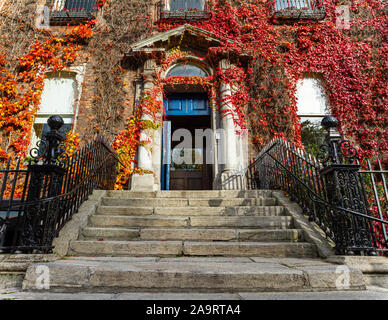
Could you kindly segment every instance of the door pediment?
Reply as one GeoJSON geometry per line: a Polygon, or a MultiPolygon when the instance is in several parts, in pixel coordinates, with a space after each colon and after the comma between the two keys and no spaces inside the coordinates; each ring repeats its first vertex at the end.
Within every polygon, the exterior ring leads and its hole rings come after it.
{"type": "Polygon", "coordinates": [[[161,55],[168,50],[177,46],[178,45],[183,48],[187,48],[193,51],[201,51],[206,53],[210,47],[220,47],[221,42],[213,33],[191,25],[186,24],[162,33],[156,34],[150,37],[136,42],[131,45],[130,50],[126,55],[128,56],[132,56],[137,53],[155,53],[161,55]]]}

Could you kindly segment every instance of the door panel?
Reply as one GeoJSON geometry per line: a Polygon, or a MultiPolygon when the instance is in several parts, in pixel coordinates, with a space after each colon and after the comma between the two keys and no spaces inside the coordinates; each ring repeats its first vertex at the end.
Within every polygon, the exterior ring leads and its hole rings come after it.
{"type": "Polygon", "coordinates": [[[176,93],[172,94],[169,94],[164,101],[165,114],[168,116],[193,116],[210,115],[209,101],[207,95],[202,93],[189,94],[181,93],[176,93]]]}
{"type": "Polygon", "coordinates": [[[165,161],[166,157],[171,160],[175,157],[173,150],[182,141],[171,141],[172,134],[175,130],[184,128],[190,131],[192,135],[192,145],[190,149],[193,155],[196,153],[204,159],[202,164],[184,164],[178,165],[172,161],[170,165],[163,163],[162,182],[163,189],[168,190],[211,190],[212,186],[212,164],[207,165],[205,152],[206,148],[206,140],[204,143],[204,150],[195,149],[195,129],[205,129],[210,128],[210,114],[209,101],[207,95],[202,93],[176,93],[167,95],[164,101],[165,115],[168,121],[163,130],[163,149],[169,148],[163,151],[163,160],[165,161]]]}

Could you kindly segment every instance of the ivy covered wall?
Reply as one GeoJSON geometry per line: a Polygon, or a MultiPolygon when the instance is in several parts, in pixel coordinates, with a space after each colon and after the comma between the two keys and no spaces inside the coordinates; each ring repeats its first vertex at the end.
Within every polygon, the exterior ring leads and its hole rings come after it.
{"type": "MultiPolygon", "coordinates": [[[[296,144],[301,145],[301,136],[295,94],[297,80],[307,73],[321,73],[332,112],[340,120],[343,133],[356,142],[368,157],[375,152],[387,152],[387,74],[386,69],[387,47],[387,17],[384,2],[376,0],[360,0],[346,1],[324,0],[328,16],[322,21],[309,23],[296,21],[292,23],[279,23],[270,18],[269,1],[265,0],[214,0],[212,19],[191,23],[198,27],[211,32],[221,40],[221,46],[212,50],[211,55],[220,55],[231,58],[238,54],[246,54],[249,58],[250,63],[237,66],[226,73],[218,72],[213,82],[225,77],[239,88],[232,98],[236,108],[242,114],[239,118],[251,131],[252,141],[257,151],[275,135],[282,136],[296,144]],[[337,5],[348,5],[351,13],[350,29],[338,28],[336,9],[337,5]]],[[[39,105],[46,70],[65,70],[71,66],[87,63],[86,72],[80,104],[76,130],[69,140],[74,145],[100,134],[105,134],[113,141],[118,135],[127,136],[128,152],[133,152],[138,145],[133,141],[141,127],[133,116],[135,68],[124,69],[121,64],[124,55],[135,40],[176,27],[186,22],[173,20],[157,21],[158,1],[99,1],[99,9],[96,19],[75,27],[36,28],[37,10],[42,1],[30,0],[16,0],[5,4],[0,13],[0,158],[5,159],[12,154],[26,155],[35,114],[39,105]]]]}

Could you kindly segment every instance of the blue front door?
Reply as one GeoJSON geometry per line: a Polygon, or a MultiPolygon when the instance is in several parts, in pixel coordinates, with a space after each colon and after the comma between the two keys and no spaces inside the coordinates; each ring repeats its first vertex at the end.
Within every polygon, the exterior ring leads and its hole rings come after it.
{"type": "Polygon", "coordinates": [[[172,94],[168,94],[164,102],[165,115],[170,116],[201,116],[210,115],[209,100],[207,94],[201,93],[176,93],[172,94]]]}
{"type": "MultiPolygon", "coordinates": [[[[181,125],[182,125],[188,129],[193,130],[192,125],[197,128],[201,128],[201,122],[207,118],[210,125],[210,113],[209,100],[206,93],[174,93],[172,94],[167,94],[164,100],[164,106],[165,120],[168,120],[163,127],[163,134],[162,171],[161,180],[162,190],[171,190],[170,179],[171,177],[170,172],[172,164],[171,163],[171,158],[172,154],[171,145],[172,127],[176,128],[177,125],[180,129],[181,125]],[[185,120],[191,123],[189,124],[185,124],[185,120]]],[[[187,172],[187,177],[195,174],[192,172],[187,172]]],[[[177,170],[173,169],[174,174],[177,174],[177,170]]]]}

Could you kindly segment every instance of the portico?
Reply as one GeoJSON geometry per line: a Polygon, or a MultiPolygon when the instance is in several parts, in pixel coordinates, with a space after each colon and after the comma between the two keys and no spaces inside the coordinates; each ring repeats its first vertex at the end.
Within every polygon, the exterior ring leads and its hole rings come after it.
{"type": "MultiPolygon", "coordinates": [[[[233,94],[233,88],[227,83],[221,81],[217,83],[214,76],[217,69],[226,70],[234,64],[228,58],[209,59],[209,51],[219,45],[220,41],[207,31],[188,25],[185,25],[140,41],[132,45],[132,51],[127,55],[139,60],[138,77],[143,81],[139,83],[140,89],[135,91],[139,94],[147,92],[157,92],[156,98],[163,107],[157,118],[158,128],[149,128],[141,132],[141,140],[149,143],[138,146],[137,163],[139,168],[152,173],[133,175],[130,190],[147,191],[165,190],[220,189],[221,178],[229,176],[244,168],[245,159],[242,146],[239,127],[235,120],[237,117],[230,98],[233,94]],[[192,146],[179,144],[182,152],[189,149],[193,154],[201,154],[204,161],[198,164],[187,163],[179,166],[174,165],[174,155],[180,150],[173,150],[180,140],[176,140],[178,134],[170,131],[171,125],[173,129],[191,133],[192,146]],[[194,136],[199,129],[204,130],[210,129],[204,137],[206,149],[195,148],[194,141],[199,141],[194,136]],[[196,181],[184,181],[195,176],[196,181]],[[178,49],[181,54],[174,54],[178,49]],[[196,79],[189,82],[185,79],[196,79]],[[202,84],[207,81],[207,86],[202,84]],[[174,181],[180,178],[180,182],[174,181]]],[[[142,119],[151,120],[150,115],[144,114],[142,119]]]]}

